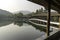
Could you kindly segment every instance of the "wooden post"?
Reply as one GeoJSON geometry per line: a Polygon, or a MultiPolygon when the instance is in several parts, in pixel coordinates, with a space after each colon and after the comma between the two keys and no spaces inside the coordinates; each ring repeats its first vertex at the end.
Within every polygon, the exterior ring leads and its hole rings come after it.
{"type": "Polygon", "coordinates": [[[50,34],[50,22],[51,10],[51,4],[50,0],[48,2],[48,10],[47,21],[48,21],[47,24],[47,36],[51,35],[50,34]]]}
{"type": "Polygon", "coordinates": [[[59,18],[59,31],[60,29],[60,16],[59,18]]]}

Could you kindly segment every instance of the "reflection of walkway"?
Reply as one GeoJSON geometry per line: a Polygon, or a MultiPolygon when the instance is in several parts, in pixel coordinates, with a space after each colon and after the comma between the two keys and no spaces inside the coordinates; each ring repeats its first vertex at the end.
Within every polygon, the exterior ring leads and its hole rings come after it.
{"type": "MultiPolygon", "coordinates": [[[[35,25],[46,27],[47,27],[47,25],[39,24],[31,21],[31,20],[35,21],[34,20],[43,22],[47,23],[47,21],[45,20],[33,18],[32,18],[28,20],[30,21],[29,22],[35,25]]],[[[58,31],[59,31],[59,28],[58,28],[51,26],[50,25],[51,30],[53,27],[53,31],[49,34],[52,35],[58,31]]],[[[45,39],[46,35],[44,35],[38,39],[36,40],[45,39]]],[[[59,25],[59,23],[57,22],[49,22],[52,24],[59,25]]]]}
{"type": "MultiPolygon", "coordinates": [[[[30,21],[29,22],[36,25],[41,26],[47,27],[47,25],[39,24],[31,21],[29,20],[34,20],[44,22],[48,23],[47,22],[46,20],[45,20],[33,18],[32,18],[28,20],[30,21]]],[[[57,22],[49,22],[52,24],[59,25],[59,23],[57,22]]],[[[51,28],[58,29],[58,28],[51,26],[50,25],[51,28]]]]}
{"type": "MultiPolygon", "coordinates": [[[[48,22],[45,20],[35,18],[32,18],[28,20],[35,20],[43,22],[47,22],[46,23],[48,22]]],[[[49,23],[59,25],[59,23],[57,22],[51,22],[49,23]]]]}
{"type": "MultiPolygon", "coordinates": [[[[35,25],[46,27],[47,27],[47,25],[39,24],[35,23],[31,21],[28,21],[31,23],[35,25]]],[[[57,28],[50,26],[52,28],[57,29],[59,28],[57,28]]]]}

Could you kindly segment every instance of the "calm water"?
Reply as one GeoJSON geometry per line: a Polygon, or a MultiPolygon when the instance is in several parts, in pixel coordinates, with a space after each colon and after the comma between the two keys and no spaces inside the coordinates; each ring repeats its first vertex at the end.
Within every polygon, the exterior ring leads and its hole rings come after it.
{"type": "Polygon", "coordinates": [[[5,21],[0,21],[0,39],[3,40],[38,40],[38,38],[42,37],[45,33],[37,29],[31,25],[30,25],[26,23],[21,22],[17,22],[5,21]]]}

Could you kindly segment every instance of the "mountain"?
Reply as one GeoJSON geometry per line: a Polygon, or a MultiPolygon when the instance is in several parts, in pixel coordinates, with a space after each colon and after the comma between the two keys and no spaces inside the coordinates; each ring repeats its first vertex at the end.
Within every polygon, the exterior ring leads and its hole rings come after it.
{"type": "Polygon", "coordinates": [[[0,17],[5,17],[12,16],[12,13],[9,12],[5,10],[0,9],[0,17]]]}
{"type": "Polygon", "coordinates": [[[23,13],[25,15],[31,13],[30,11],[19,11],[15,12],[15,14],[18,13],[23,13]]]}
{"type": "Polygon", "coordinates": [[[25,15],[31,13],[30,11],[19,11],[25,15]]]}

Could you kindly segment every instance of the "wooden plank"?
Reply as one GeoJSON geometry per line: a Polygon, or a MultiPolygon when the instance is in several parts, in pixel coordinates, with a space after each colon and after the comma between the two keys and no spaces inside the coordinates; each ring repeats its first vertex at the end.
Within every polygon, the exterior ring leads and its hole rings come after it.
{"type": "MultiPolygon", "coordinates": [[[[42,13],[42,14],[31,15],[33,16],[31,17],[38,16],[46,16],[47,18],[47,14],[42,13]]],[[[52,13],[51,16],[52,17],[56,17],[54,16],[58,17],[59,16],[60,18],[60,14],[56,14],[52,13]]]]}

